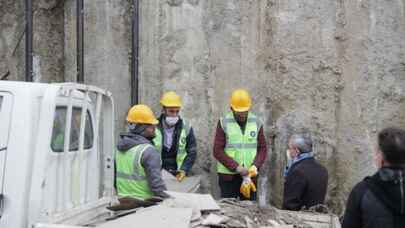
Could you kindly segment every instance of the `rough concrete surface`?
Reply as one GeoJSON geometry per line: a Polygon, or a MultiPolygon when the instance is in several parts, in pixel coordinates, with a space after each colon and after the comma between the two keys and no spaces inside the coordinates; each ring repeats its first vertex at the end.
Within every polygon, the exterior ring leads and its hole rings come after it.
{"type": "Polygon", "coordinates": [[[23,1],[21,0],[17,1],[13,0],[1,0],[0,3],[0,79],[23,79],[24,75],[24,23],[23,19],[24,13],[23,1]]]}
{"type": "MultiPolygon", "coordinates": [[[[34,81],[59,82],[64,80],[63,73],[64,66],[63,57],[63,41],[64,37],[63,22],[63,7],[64,1],[48,0],[42,0],[38,1],[33,1],[33,24],[34,28],[33,41],[33,69],[34,81]]],[[[25,76],[25,36],[24,1],[20,0],[16,1],[2,0],[0,2],[0,41],[0,77],[9,72],[8,80],[23,80],[25,76]]]]}
{"type": "MultiPolygon", "coordinates": [[[[140,101],[152,106],[156,113],[160,113],[159,98],[164,91],[174,90],[182,96],[184,105],[181,115],[191,121],[198,139],[199,156],[193,172],[205,175],[202,185],[205,191],[218,195],[218,190],[215,169],[216,163],[212,156],[212,144],[218,118],[229,109],[228,100],[232,90],[241,87],[248,89],[254,98],[253,110],[263,119],[266,136],[274,142],[269,148],[269,157],[261,175],[268,177],[268,197],[273,204],[280,205],[283,182],[282,171],[286,163],[285,154],[287,139],[295,131],[311,131],[315,142],[314,150],[318,159],[328,168],[330,175],[327,203],[337,212],[341,212],[349,191],[356,182],[375,171],[372,163],[376,132],[387,125],[405,126],[405,0],[326,0],[322,1],[314,0],[140,0],[140,101]]],[[[131,0],[97,0],[85,2],[85,82],[103,87],[112,91],[115,98],[117,132],[124,129],[124,117],[130,103],[131,0]]],[[[76,43],[75,0],[39,0],[35,3],[34,24],[34,65],[35,79],[42,82],[63,81],[76,81],[76,43]]],[[[0,78],[10,70],[9,79],[24,80],[24,1],[0,0],[0,78]]]]}
{"type": "Polygon", "coordinates": [[[209,183],[205,183],[216,195],[215,162],[212,158],[212,144],[216,124],[220,115],[228,109],[228,99],[232,90],[240,87],[247,88],[252,94],[254,101],[253,110],[263,118],[266,132],[269,137],[274,134],[274,140],[265,173],[269,177],[270,201],[280,206],[282,191],[282,170],[286,163],[285,154],[287,139],[293,132],[307,130],[312,132],[315,143],[314,150],[318,159],[327,167],[330,173],[330,179],[327,203],[338,212],[342,210],[348,193],[353,185],[365,176],[373,173],[372,157],[376,132],[385,126],[394,125],[405,127],[405,52],[404,1],[397,0],[385,1],[354,1],[332,0],[320,1],[276,0],[240,1],[236,0],[212,1],[200,1],[193,4],[188,1],[141,1],[141,83],[146,89],[141,91],[141,100],[153,106],[156,111],[160,110],[157,100],[162,91],[175,90],[184,98],[183,116],[191,120],[198,138],[200,156],[194,171],[205,173],[211,177],[209,183]]]}
{"type": "MultiPolygon", "coordinates": [[[[116,135],[124,129],[126,113],[130,105],[130,97],[131,91],[130,82],[131,26],[130,20],[131,16],[131,10],[129,1],[125,0],[98,0],[94,1],[84,1],[84,75],[85,83],[98,86],[107,89],[113,93],[115,109],[115,115],[116,135]]],[[[66,33],[65,40],[65,58],[66,64],[65,75],[68,81],[75,81],[77,76],[76,55],[76,1],[65,0],[65,21],[64,25],[66,33]]]]}

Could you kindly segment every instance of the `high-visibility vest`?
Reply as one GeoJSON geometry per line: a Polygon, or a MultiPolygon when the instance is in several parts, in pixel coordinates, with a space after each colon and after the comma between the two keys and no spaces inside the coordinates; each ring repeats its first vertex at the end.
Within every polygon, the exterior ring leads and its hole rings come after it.
{"type": "Polygon", "coordinates": [[[117,192],[119,196],[124,197],[131,197],[141,199],[143,200],[152,197],[153,195],[148,184],[144,169],[141,163],[142,153],[147,149],[154,146],[150,144],[141,144],[131,148],[127,151],[120,151],[118,150],[115,156],[116,162],[116,178],[117,192]]]}
{"type": "MultiPolygon", "coordinates": [[[[224,151],[227,155],[236,161],[240,165],[249,168],[253,163],[257,153],[257,142],[259,129],[262,127],[260,120],[253,113],[249,112],[248,115],[244,133],[243,134],[241,128],[235,119],[233,113],[229,112],[222,118],[220,120],[221,125],[225,133],[226,139],[226,143],[224,151]]],[[[217,172],[225,174],[236,174],[236,172],[230,170],[221,163],[217,161],[217,172]]]]}
{"type": "MultiPolygon", "coordinates": [[[[190,127],[187,122],[183,119],[182,120],[183,124],[180,135],[178,144],[178,148],[176,157],[177,169],[180,169],[185,159],[187,154],[186,147],[187,141],[186,139],[188,134],[190,130],[190,127]]],[[[162,155],[163,143],[163,139],[162,132],[160,129],[156,128],[156,135],[153,141],[156,148],[158,152],[162,155]]]]}

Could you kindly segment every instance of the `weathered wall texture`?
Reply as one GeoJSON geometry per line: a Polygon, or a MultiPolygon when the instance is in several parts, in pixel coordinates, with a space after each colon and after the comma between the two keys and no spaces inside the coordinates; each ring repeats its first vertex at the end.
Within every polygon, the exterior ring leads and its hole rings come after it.
{"type": "MultiPolygon", "coordinates": [[[[141,90],[141,100],[159,110],[158,99],[162,91],[175,90],[183,96],[185,107],[181,113],[192,121],[199,141],[200,154],[196,172],[215,173],[215,163],[212,158],[212,144],[215,126],[220,115],[228,109],[228,99],[233,88],[246,87],[254,97],[254,110],[264,118],[267,136],[275,133],[273,147],[269,158],[267,172],[269,178],[270,200],[278,205],[281,201],[282,181],[282,170],[285,163],[285,150],[288,136],[294,131],[310,130],[314,136],[316,156],[327,166],[331,177],[329,187],[328,204],[338,211],[342,208],[348,193],[355,183],[375,170],[372,164],[372,155],[376,132],[385,126],[394,125],[405,127],[405,27],[404,0],[358,1],[328,0],[324,1],[274,0],[242,1],[234,0],[220,1],[162,0],[144,1],[141,4],[141,83],[145,89],[141,90]]],[[[213,192],[217,193],[215,175],[210,175],[210,180],[213,192]]]]}
{"type": "MultiPolygon", "coordinates": [[[[52,82],[63,81],[63,70],[64,66],[63,59],[63,41],[64,37],[63,26],[63,1],[48,0],[33,1],[34,32],[33,45],[34,45],[33,60],[34,81],[45,81],[52,82]]],[[[25,69],[25,33],[24,0],[13,1],[15,0],[0,0],[0,79],[6,76],[10,80],[22,80],[26,77],[24,75],[25,69]]]]}
{"type": "Polygon", "coordinates": [[[337,131],[338,171],[338,177],[340,189],[339,195],[342,200],[352,184],[370,173],[373,169],[371,152],[375,146],[375,136],[378,130],[387,125],[393,125],[405,127],[405,16],[405,1],[380,1],[346,1],[339,6],[339,25],[341,29],[339,40],[341,47],[340,67],[342,71],[342,80],[344,87],[340,93],[340,104],[338,116],[339,123],[337,131]]]}
{"type": "MultiPolygon", "coordinates": [[[[279,205],[282,194],[282,171],[285,164],[286,139],[295,131],[310,130],[314,136],[316,157],[328,168],[330,175],[328,203],[337,211],[341,211],[349,191],[355,183],[373,172],[372,156],[376,132],[387,125],[405,126],[405,0],[233,0],[140,0],[140,100],[160,113],[159,98],[164,91],[175,90],[183,97],[184,108],[181,114],[194,124],[199,146],[199,157],[193,172],[203,174],[205,191],[218,192],[212,148],[215,128],[220,115],[228,110],[228,100],[232,90],[241,87],[248,89],[254,98],[253,110],[263,118],[267,137],[273,139],[263,176],[267,176],[270,201],[279,205]]],[[[124,117],[130,103],[130,25],[131,9],[129,0],[94,0],[85,2],[85,82],[111,90],[115,96],[117,131],[124,128],[124,117]]],[[[35,1],[34,25],[34,64],[35,80],[43,82],[64,81],[76,81],[76,8],[74,0],[39,0],[35,1]]],[[[8,80],[24,80],[24,1],[0,0],[0,77],[9,72],[8,80]]]]}
{"type": "MultiPolygon", "coordinates": [[[[93,0],[91,1],[84,1],[84,75],[85,83],[98,86],[107,89],[112,92],[114,96],[116,115],[116,133],[124,129],[126,113],[130,106],[131,82],[130,78],[131,32],[131,10],[129,1],[125,0],[93,0]]],[[[76,1],[69,0],[65,0],[65,24],[64,22],[65,36],[64,44],[65,46],[65,76],[67,81],[76,81],[77,72],[76,59],[76,1]]]]}
{"type": "MultiPolygon", "coordinates": [[[[130,105],[130,55],[131,51],[130,38],[131,22],[130,24],[131,9],[127,0],[97,0],[93,1],[86,1],[84,6],[85,44],[85,83],[99,86],[113,92],[116,103],[116,120],[117,132],[124,128],[126,111],[130,105]]],[[[34,32],[33,47],[33,66],[34,82],[65,82],[76,81],[77,72],[76,61],[76,0],[34,0],[33,5],[33,28],[34,32]]],[[[25,80],[25,2],[21,0],[0,0],[0,78],[11,80],[25,80]]]]}

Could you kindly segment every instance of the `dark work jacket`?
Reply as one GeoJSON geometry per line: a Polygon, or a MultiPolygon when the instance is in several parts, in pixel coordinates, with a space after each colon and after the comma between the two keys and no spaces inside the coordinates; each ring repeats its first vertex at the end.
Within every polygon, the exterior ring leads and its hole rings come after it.
{"type": "Polygon", "coordinates": [[[404,193],[405,189],[405,168],[382,168],[374,175],[366,178],[355,186],[349,196],[343,221],[342,228],[405,228],[405,197],[404,193]]]}
{"type": "Polygon", "coordinates": [[[318,204],[323,204],[325,197],[327,189],[328,179],[328,173],[326,169],[313,158],[309,158],[300,161],[300,162],[293,164],[288,173],[285,180],[284,186],[283,209],[290,210],[299,210],[303,208],[303,207],[308,208],[318,204]]]}
{"type": "Polygon", "coordinates": [[[163,168],[169,171],[181,169],[187,173],[190,171],[196,159],[197,155],[197,146],[196,139],[194,135],[193,129],[190,125],[190,129],[186,138],[186,150],[187,154],[183,163],[181,167],[177,167],[176,156],[177,158],[178,147],[181,131],[183,127],[183,120],[181,119],[176,123],[175,128],[173,135],[173,139],[171,148],[164,147],[165,136],[162,124],[164,120],[164,115],[159,116],[159,121],[158,128],[162,135],[162,168],[163,168]]]}

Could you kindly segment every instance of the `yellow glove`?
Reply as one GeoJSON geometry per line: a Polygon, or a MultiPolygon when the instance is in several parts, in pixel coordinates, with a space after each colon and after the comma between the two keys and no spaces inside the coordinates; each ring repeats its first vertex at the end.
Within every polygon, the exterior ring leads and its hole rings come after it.
{"type": "Polygon", "coordinates": [[[248,184],[242,184],[240,188],[240,193],[246,198],[250,198],[250,185],[248,184]]]}
{"type": "Polygon", "coordinates": [[[185,171],[181,170],[180,169],[176,175],[176,177],[177,181],[181,182],[182,181],[185,179],[186,175],[185,171]]]}
{"type": "Polygon", "coordinates": [[[253,165],[249,168],[248,173],[249,171],[249,176],[252,177],[256,177],[258,174],[258,170],[256,166],[254,165],[253,165]]]}
{"type": "Polygon", "coordinates": [[[255,184],[254,184],[249,176],[247,176],[243,178],[243,181],[240,188],[240,192],[245,198],[250,199],[251,197],[251,192],[256,192],[256,188],[255,184]]]}
{"type": "Polygon", "coordinates": [[[250,183],[250,187],[252,192],[256,192],[256,190],[257,190],[255,185],[253,181],[250,183]]]}

